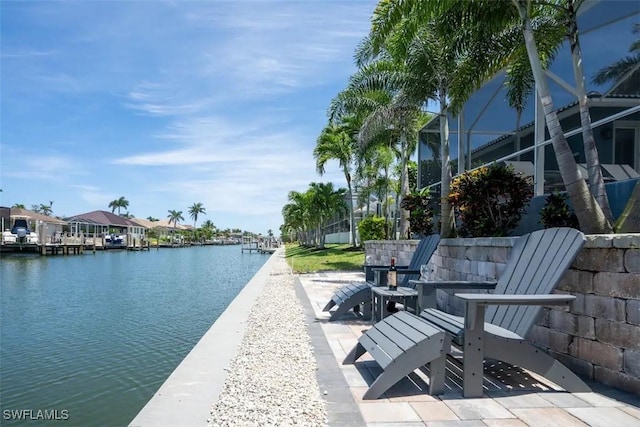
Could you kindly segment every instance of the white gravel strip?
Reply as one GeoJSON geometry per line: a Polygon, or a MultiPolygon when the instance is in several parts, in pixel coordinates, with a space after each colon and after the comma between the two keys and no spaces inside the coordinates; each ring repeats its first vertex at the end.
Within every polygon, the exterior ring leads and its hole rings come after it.
{"type": "Polygon", "coordinates": [[[327,426],[327,413],[319,389],[316,377],[316,363],[304,318],[303,309],[295,293],[293,275],[284,258],[284,254],[276,253],[279,258],[274,264],[261,295],[257,299],[248,317],[246,333],[241,343],[217,402],[213,406],[208,426],[327,426]]]}

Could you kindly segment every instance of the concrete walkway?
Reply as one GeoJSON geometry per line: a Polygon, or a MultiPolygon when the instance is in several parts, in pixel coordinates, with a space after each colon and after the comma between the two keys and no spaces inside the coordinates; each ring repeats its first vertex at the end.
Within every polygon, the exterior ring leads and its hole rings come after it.
{"type": "Polygon", "coordinates": [[[332,272],[299,275],[300,289],[299,297],[308,310],[309,331],[315,348],[318,365],[318,382],[325,395],[330,426],[368,426],[372,427],[395,426],[399,427],[422,426],[462,426],[467,427],[484,426],[547,426],[640,427],[640,397],[621,392],[592,382],[593,393],[570,393],[556,390],[553,385],[522,371],[509,371],[505,373],[500,366],[495,367],[497,374],[485,379],[485,398],[462,399],[459,377],[459,367],[454,363],[450,363],[447,382],[448,393],[440,396],[429,396],[425,390],[425,377],[419,370],[392,388],[380,399],[373,401],[363,401],[362,396],[380,370],[376,362],[366,355],[355,365],[342,366],[341,362],[370,324],[352,315],[336,322],[328,322],[329,315],[321,311],[335,289],[351,281],[364,279],[364,274],[355,272],[332,272]],[[511,376],[518,376],[519,389],[514,390],[511,376]]]}

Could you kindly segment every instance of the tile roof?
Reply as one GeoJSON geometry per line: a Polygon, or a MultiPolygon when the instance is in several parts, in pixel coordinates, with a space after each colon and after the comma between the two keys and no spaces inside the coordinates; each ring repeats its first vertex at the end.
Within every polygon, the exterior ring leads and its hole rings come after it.
{"type": "Polygon", "coordinates": [[[66,218],[66,221],[71,222],[85,222],[93,224],[108,225],[113,225],[123,227],[134,226],[138,226],[138,224],[131,220],[107,211],[98,210],[90,212],[76,215],[66,218]]]}
{"type": "Polygon", "coordinates": [[[26,209],[18,208],[10,208],[10,217],[14,218],[17,217],[26,217],[31,220],[42,221],[49,224],[53,224],[66,225],[67,221],[57,218],[37,213],[26,209]]]}
{"type": "MultiPolygon", "coordinates": [[[[156,221],[150,221],[146,219],[136,218],[132,218],[131,220],[139,225],[150,229],[153,228],[162,228],[173,229],[174,227],[173,221],[170,225],[168,219],[164,219],[156,221]]],[[[175,228],[178,230],[192,229],[193,227],[189,225],[185,225],[178,223],[175,228]]]]}

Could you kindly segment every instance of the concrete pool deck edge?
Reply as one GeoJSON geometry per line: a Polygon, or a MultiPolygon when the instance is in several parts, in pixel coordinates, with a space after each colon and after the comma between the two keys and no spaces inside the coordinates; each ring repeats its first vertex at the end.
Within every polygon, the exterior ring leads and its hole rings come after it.
{"type": "MultiPolygon", "coordinates": [[[[255,301],[259,296],[271,272],[274,263],[278,257],[282,256],[285,248],[281,247],[271,256],[252,278],[171,374],[154,395],[130,423],[128,427],[171,426],[205,426],[213,404],[217,399],[224,385],[230,365],[245,334],[248,314],[255,301]]],[[[247,256],[256,256],[254,253],[247,256]]]]}

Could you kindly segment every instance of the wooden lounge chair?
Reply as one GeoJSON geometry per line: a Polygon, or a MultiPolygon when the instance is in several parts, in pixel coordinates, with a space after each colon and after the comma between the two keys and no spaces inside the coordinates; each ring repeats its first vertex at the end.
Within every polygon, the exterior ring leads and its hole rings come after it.
{"type": "MultiPolygon", "coordinates": [[[[571,392],[588,392],[590,388],[572,372],[554,358],[524,339],[534,324],[542,305],[568,304],[576,298],[570,295],[551,295],[554,289],[584,244],[585,238],[581,232],[568,228],[554,228],[534,232],[519,238],[513,247],[510,258],[492,294],[454,294],[466,302],[465,317],[456,316],[431,308],[421,311],[419,318],[433,328],[417,338],[408,326],[399,325],[399,314],[406,318],[415,316],[408,313],[397,313],[376,324],[361,336],[358,343],[345,359],[344,364],[353,363],[367,350],[385,371],[371,386],[364,399],[376,399],[407,374],[427,363],[440,367],[444,363],[442,355],[449,351],[447,339],[439,340],[437,331],[443,331],[453,344],[463,350],[463,393],[465,397],[482,397],[483,363],[485,358],[500,360],[535,372],[571,392]],[[416,361],[411,367],[399,362],[402,358],[416,361]],[[491,306],[485,315],[485,305],[491,306]],[[420,353],[428,355],[419,358],[420,353]]],[[[443,289],[474,289],[474,282],[460,281],[443,281],[421,284],[443,289]]],[[[443,374],[437,368],[431,378],[431,392],[442,392],[443,374]]],[[[419,323],[412,318],[413,327],[419,327],[419,323]]],[[[486,288],[487,282],[480,282],[480,288],[486,288]]]]}
{"type": "MultiPolygon", "coordinates": [[[[386,284],[386,271],[388,271],[388,266],[377,266],[378,277],[384,277],[377,279],[378,282],[364,281],[366,282],[354,282],[346,285],[336,291],[329,302],[324,306],[323,311],[331,313],[330,321],[336,320],[354,307],[364,303],[362,314],[368,317],[371,313],[371,302],[372,298],[371,291],[371,287],[386,284]],[[333,312],[331,308],[338,306],[333,312]]],[[[414,287],[408,281],[419,278],[420,272],[420,266],[427,263],[436,249],[440,239],[438,234],[434,234],[426,237],[421,240],[416,249],[408,266],[398,266],[397,275],[402,275],[403,279],[398,285],[402,287],[414,287]]]]}

